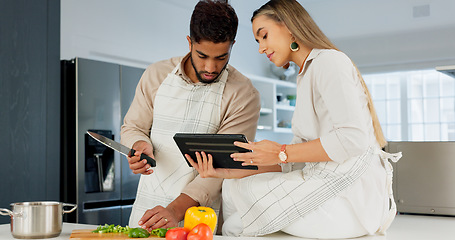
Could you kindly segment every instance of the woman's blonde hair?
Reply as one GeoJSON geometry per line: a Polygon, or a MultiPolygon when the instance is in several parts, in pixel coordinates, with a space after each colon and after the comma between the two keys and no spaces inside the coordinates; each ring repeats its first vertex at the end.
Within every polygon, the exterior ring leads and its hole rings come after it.
{"type": "MultiPolygon", "coordinates": [[[[295,0],[271,0],[255,11],[251,19],[252,22],[256,17],[264,15],[280,23],[284,23],[285,25],[296,39],[299,42],[303,43],[310,48],[323,49],[332,49],[340,51],[326,36],[320,29],[302,5],[295,0]]],[[[368,106],[372,120],[372,122],[376,139],[381,148],[388,144],[385,138],[369,91],[364,80],[355,64],[353,64],[357,71],[358,76],[368,100],[368,106]]]]}

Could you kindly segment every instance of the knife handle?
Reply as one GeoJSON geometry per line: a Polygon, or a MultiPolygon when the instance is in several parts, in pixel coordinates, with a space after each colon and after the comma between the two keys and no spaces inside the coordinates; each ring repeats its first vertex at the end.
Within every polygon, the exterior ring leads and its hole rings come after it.
{"type": "MultiPolygon", "coordinates": [[[[156,165],[156,161],[154,159],[143,153],[142,153],[140,157],[140,160],[146,159],[148,164],[152,167],[155,167],[156,165]]],[[[130,154],[130,156],[133,156],[134,155],[136,151],[133,149],[131,149],[130,154]]]]}

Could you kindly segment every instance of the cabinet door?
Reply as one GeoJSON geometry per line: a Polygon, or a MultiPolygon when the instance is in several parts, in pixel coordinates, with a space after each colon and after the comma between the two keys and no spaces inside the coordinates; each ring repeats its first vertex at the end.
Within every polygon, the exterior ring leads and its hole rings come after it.
{"type": "Polygon", "coordinates": [[[78,203],[89,201],[116,200],[120,199],[121,188],[120,181],[120,154],[114,151],[113,186],[111,191],[100,192],[95,194],[86,192],[84,188],[85,184],[88,179],[85,179],[86,165],[86,148],[85,150],[87,136],[86,131],[94,129],[110,131],[113,136],[115,141],[119,141],[120,137],[120,106],[119,65],[115,64],[86,59],[81,58],[77,58],[76,63],[77,77],[76,81],[77,87],[77,145],[78,189],[78,203]]]}
{"type": "Polygon", "coordinates": [[[122,224],[122,221],[121,216],[122,210],[120,206],[112,206],[114,207],[103,208],[84,210],[83,213],[80,218],[78,223],[88,224],[99,225],[109,224],[120,225],[122,224]]]}
{"type": "MultiPolygon", "coordinates": [[[[60,1],[27,1],[5,0],[0,2],[0,64],[0,162],[0,207],[9,208],[9,203],[28,201],[58,200],[60,193],[59,189],[60,159],[60,67],[59,63],[60,43],[60,1]]],[[[12,222],[10,218],[1,215],[0,224],[12,222]]]]}
{"type": "Polygon", "coordinates": [[[124,226],[129,225],[129,220],[132,210],[132,205],[125,205],[121,207],[121,225],[124,226]]]}

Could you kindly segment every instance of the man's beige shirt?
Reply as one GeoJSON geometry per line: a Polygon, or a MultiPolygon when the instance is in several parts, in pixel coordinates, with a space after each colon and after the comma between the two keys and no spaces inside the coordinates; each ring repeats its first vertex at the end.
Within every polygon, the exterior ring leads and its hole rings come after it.
{"type": "MultiPolygon", "coordinates": [[[[134,99],[124,119],[124,123],[121,129],[121,142],[130,148],[137,141],[141,140],[151,143],[150,136],[151,128],[153,123],[154,101],[157,91],[163,81],[180,62],[181,64],[180,68],[175,74],[182,78],[188,84],[203,84],[201,83],[193,83],[183,71],[184,61],[189,57],[189,53],[184,57],[176,57],[158,62],[150,65],[143,74],[137,86],[134,99]]],[[[229,72],[222,98],[221,106],[220,127],[217,133],[222,134],[236,134],[240,133],[245,134],[248,140],[253,141],[255,136],[260,107],[260,97],[259,93],[253,86],[251,81],[230,65],[225,69],[229,72]]],[[[222,179],[210,178],[202,178],[198,176],[184,188],[182,192],[189,196],[203,206],[207,206],[219,198],[221,190],[222,179]]],[[[164,159],[157,159],[157,161],[167,161],[164,159]]]]}

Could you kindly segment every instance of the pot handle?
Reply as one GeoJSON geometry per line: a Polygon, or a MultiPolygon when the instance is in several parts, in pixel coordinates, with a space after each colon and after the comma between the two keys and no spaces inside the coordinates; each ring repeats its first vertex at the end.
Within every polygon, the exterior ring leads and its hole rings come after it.
{"type": "Polygon", "coordinates": [[[20,213],[16,213],[11,211],[11,210],[3,208],[0,208],[0,215],[8,216],[8,215],[12,217],[22,217],[22,214],[20,213]]]}
{"type": "Polygon", "coordinates": [[[64,210],[63,208],[63,214],[68,213],[70,213],[74,211],[77,207],[77,205],[75,204],[64,203],[62,204],[64,209],[64,207],[72,207],[73,207],[73,208],[69,210],[64,210]]]}
{"type": "Polygon", "coordinates": [[[13,216],[13,212],[8,209],[2,208],[0,208],[0,215],[9,216],[13,216]]]}

